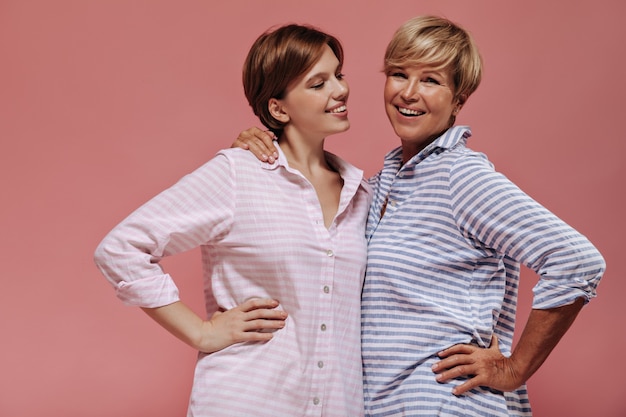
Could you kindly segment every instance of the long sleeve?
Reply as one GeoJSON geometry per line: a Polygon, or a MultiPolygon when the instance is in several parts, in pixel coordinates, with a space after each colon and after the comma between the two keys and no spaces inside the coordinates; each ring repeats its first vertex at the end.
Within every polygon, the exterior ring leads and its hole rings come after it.
{"type": "Polygon", "coordinates": [[[589,240],[526,194],[503,175],[494,171],[485,159],[474,154],[459,159],[451,170],[450,186],[455,214],[460,229],[466,238],[478,245],[493,249],[511,259],[527,266],[538,274],[540,280],[534,288],[533,309],[546,309],[572,303],[576,298],[583,297],[586,302],[596,296],[596,289],[605,269],[605,260],[589,240]]]}
{"type": "Polygon", "coordinates": [[[173,279],[161,269],[159,262],[163,257],[189,250],[205,243],[224,233],[232,222],[233,206],[235,189],[232,172],[228,159],[219,155],[140,207],[113,229],[103,240],[95,251],[95,262],[106,278],[116,289],[118,297],[126,304],[144,307],[157,307],[169,304],[179,300],[178,291],[173,279]]]}

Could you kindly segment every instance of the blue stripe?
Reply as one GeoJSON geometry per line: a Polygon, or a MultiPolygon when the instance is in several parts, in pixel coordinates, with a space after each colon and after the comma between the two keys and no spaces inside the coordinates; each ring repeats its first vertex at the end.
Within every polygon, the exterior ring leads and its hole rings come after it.
{"type": "Polygon", "coordinates": [[[367,236],[369,241],[368,262],[362,300],[362,342],[367,410],[369,416],[406,415],[474,416],[531,415],[525,386],[514,392],[504,394],[481,389],[474,395],[455,397],[450,391],[459,381],[448,384],[437,384],[430,369],[439,350],[456,343],[471,343],[487,347],[494,332],[499,337],[501,350],[506,354],[511,352],[521,263],[533,269],[539,277],[533,308],[550,308],[567,303],[578,297],[592,298],[605,266],[602,257],[588,240],[529,197],[503,175],[497,173],[484,155],[472,151],[464,145],[471,132],[466,127],[454,127],[405,164],[401,164],[401,149],[397,148],[388,154],[382,171],[371,180],[375,197],[368,219],[367,236]],[[390,198],[384,218],[380,219],[380,212],[386,198],[390,198]]]}

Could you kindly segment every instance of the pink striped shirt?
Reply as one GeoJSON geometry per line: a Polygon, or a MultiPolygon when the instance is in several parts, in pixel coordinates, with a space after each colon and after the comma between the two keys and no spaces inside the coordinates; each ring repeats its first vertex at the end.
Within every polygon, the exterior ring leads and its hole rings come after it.
{"type": "Polygon", "coordinates": [[[340,173],[344,181],[338,212],[330,228],[326,229],[315,189],[297,170],[290,169],[280,149],[278,162],[271,164],[259,162],[250,152],[239,149],[227,149],[134,212],[109,233],[96,250],[95,262],[126,304],[145,307],[163,306],[180,300],[174,280],[157,264],[162,258],[200,246],[202,255],[206,308],[209,315],[218,308],[230,309],[253,297],[277,299],[289,314],[286,324],[268,343],[241,343],[211,354],[199,354],[187,416],[235,417],[240,416],[327,416],[363,416],[362,373],[360,351],[360,297],[366,259],[365,223],[372,192],[359,170],[329,153],[328,160],[340,173]]]}

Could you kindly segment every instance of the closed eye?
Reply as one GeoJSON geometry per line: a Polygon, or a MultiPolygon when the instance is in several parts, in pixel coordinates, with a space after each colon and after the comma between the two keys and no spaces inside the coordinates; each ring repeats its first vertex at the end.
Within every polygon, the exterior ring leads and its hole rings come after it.
{"type": "Polygon", "coordinates": [[[394,78],[407,79],[408,77],[405,73],[399,72],[391,72],[387,75],[394,78]]]}
{"type": "Polygon", "coordinates": [[[442,84],[437,80],[431,77],[427,77],[422,81],[430,84],[434,84],[439,85],[442,84]]]}

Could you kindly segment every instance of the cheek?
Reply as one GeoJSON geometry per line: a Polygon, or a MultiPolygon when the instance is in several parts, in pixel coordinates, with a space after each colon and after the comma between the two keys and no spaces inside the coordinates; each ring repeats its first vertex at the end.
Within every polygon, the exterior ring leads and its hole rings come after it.
{"type": "Polygon", "coordinates": [[[443,115],[451,116],[454,107],[452,104],[452,100],[451,96],[445,95],[437,94],[429,97],[425,97],[425,100],[430,104],[429,106],[431,111],[443,115]]]}
{"type": "Polygon", "coordinates": [[[384,99],[386,102],[391,100],[394,96],[397,89],[392,81],[388,80],[385,82],[384,89],[384,99]]]}

